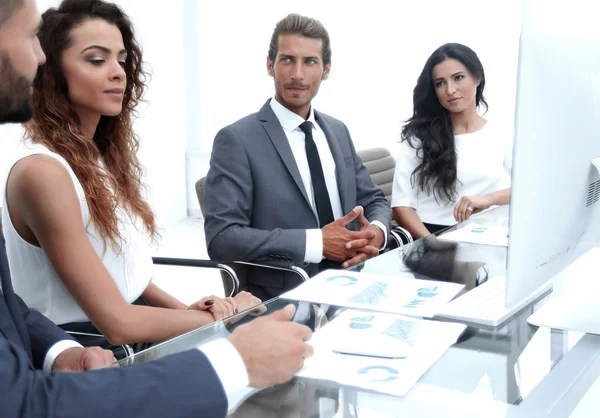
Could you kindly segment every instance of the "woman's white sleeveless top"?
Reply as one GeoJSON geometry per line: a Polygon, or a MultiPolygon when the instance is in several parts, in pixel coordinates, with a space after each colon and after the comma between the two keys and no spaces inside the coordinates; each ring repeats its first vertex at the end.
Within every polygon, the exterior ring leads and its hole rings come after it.
{"type": "MultiPolygon", "coordinates": [[[[105,245],[92,222],[84,191],[75,173],[64,158],[41,145],[26,141],[19,145],[16,155],[9,163],[5,179],[16,163],[23,158],[37,154],[47,155],[59,161],[69,173],[80,204],[82,219],[92,246],[118,287],[125,300],[131,303],[139,297],[150,283],[152,276],[151,241],[139,219],[131,219],[122,208],[118,208],[119,230],[124,240],[118,253],[108,243],[105,245]]],[[[57,324],[90,321],[60,280],[43,250],[23,240],[12,224],[6,199],[6,186],[3,187],[2,224],[14,289],[30,308],[39,311],[57,324]]]]}

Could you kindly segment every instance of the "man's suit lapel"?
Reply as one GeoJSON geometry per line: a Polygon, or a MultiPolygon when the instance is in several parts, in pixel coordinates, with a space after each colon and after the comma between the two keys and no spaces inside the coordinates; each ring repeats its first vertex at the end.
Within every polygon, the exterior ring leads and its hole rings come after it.
{"type": "Polygon", "coordinates": [[[328,142],[335,164],[336,170],[336,179],[344,214],[348,213],[353,207],[348,207],[346,186],[344,182],[345,176],[344,169],[345,171],[345,163],[343,154],[338,141],[329,126],[319,112],[314,110],[315,119],[324,133],[328,142]]]}
{"type": "Polygon", "coordinates": [[[0,292],[0,327],[4,335],[10,340],[22,346],[31,358],[31,348],[27,336],[27,332],[26,328],[18,301],[13,289],[6,253],[4,238],[0,235],[0,276],[2,287],[2,292],[0,292]]]}
{"type": "Polygon", "coordinates": [[[297,165],[287,138],[279,121],[270,106],[269,101],[259,110],[259,116],[264,128],[278,153],[297,186],[304,197],[305,201],[311,209],[310,203],[297,165]]]}

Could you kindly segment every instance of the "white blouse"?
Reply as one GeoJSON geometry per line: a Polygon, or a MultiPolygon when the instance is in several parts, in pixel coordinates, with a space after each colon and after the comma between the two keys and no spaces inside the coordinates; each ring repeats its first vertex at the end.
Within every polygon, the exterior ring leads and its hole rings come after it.
{"type": "MultiPolygon", "coordinates": [[[[125,300],[131,303],[140,297],[151,281],[153,265],[151,257],[151,241],[139,219],[133,220],[123,211],[118,209],[119,229],[125,241],[121,245],[121,250],[118,254],[109,244],[105,246],[104,242],[91,221],[90,213],[82,186],[72,169],[64,158],[41,145],[27,142],[20,144],[14,159],[10,162],[6,177],[18,161],[30,155],[43,154],[52,157],[61,163],[69,173],[81,207],[81,214],[92,246],[118,287],[125,300]]],[[[71,322],[82,322],[90,321],[60,280],[43,250],[23,240],[12,224],[6,200],[6,185],[2,194],[5,203],[2,207],[2,220],[3,230],[14,289],[30,308],[37,310],[59,325],[71,322]]]]}
{"type": "Polygon", "coordinates": [[[428,194],[411,185],[411,175],[422,159],[406,140],[401,143],[396,162],[391,207],[413,207],[422,222],[441,225],[452,225],[456,223],[454,216],[454,207],[460,197],[465,196],[483,195],[510,187],[511,181],[510,177],[512,150],[511,142],[507,135],[501,135],[488,121],[480,130],[469,134],[455,135],[455,146],[457,154],[457,200],[447,203],[438,203],[432,194],[428,194]]]}

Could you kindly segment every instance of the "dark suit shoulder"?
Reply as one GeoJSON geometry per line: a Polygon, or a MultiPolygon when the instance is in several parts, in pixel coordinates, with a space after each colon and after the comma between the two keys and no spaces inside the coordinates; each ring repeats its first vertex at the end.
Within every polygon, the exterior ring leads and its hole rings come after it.
{"type": "Polygon", "coordinates": [[[333,127],[347,129],[345,123],[338,119],[325,113],[319,112],[315,110],[315,118],[319,121],[323,121],[329,125],[331,127],[333,127]]]}
{"type": "Polygon", "coordinates": [[[257,129],[262,129],[258,111],[240,119],[237,121],[220,129],[217,134],[216,139],[220,136],[229,133],[229,134],[233,133],[241,142],[246,142],[250,138],[255,135],[257,129]]]}
{"type": "Polygon", "coordinates": [[[259,116],[259,112],[256,112],[244,117],[233,123],[225,127],[225,128],[229,128],[234,130],[238,130],[247,126],[251,124],[256,124],[260,122],[259,116]]]}

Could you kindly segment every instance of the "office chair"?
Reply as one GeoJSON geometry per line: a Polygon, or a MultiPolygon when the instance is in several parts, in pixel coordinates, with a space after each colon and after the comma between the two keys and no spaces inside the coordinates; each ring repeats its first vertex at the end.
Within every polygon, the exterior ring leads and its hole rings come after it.
{"type": "Polygon", "coordinates": [[[153,261],[153,264],[160,265],[181,266],[188,267],[211,268],[220,269],[224,281],[225,295],[229,295],[230,298],[234,296],[240,291],[240,281],[234,269],[227,265],[218,261],[212,260],[192,259],[161,257],[152,257],[153,261]]]}
{"type": "MultiPolygon", "coordinates": [[[[391,199],[395,167],[395,160],[387,149],[383,148],[372,148],[356,152],[367,169],[374,184],[381,188],[387,200],[391,205],[391,199]]],[[[392,221],[392,228],[389,234],[388,241],[388,249],[397,248],[414,241],[411,234],[405,229],[397,225],[395,221],[392,221]]]]}

